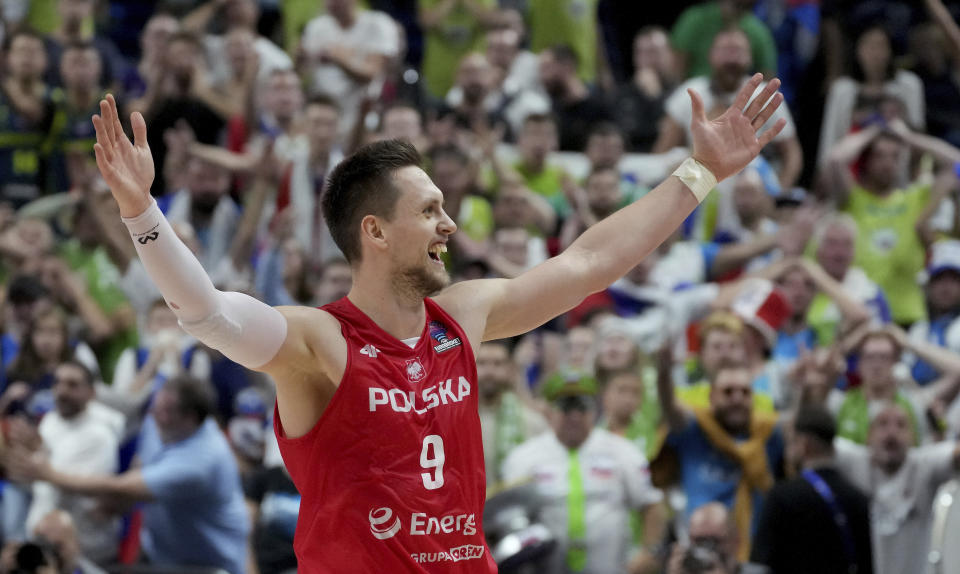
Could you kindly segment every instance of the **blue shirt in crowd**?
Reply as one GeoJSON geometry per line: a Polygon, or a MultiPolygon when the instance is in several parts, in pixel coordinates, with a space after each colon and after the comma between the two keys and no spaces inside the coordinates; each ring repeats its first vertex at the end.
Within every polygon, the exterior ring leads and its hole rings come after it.
{"type": "Polygon", "coordinates": [[[212,419],[208,419],[193,435],[177,443],[162,444],[153,416],[144,422],[139,453],[144,481],[156,500],[146,506],[144,514],[144,549],[152,562],[161,565],[206,566],[222,568],[231,574],[244,574],[249,524],[236,462],[225,437],[212,419]]]}

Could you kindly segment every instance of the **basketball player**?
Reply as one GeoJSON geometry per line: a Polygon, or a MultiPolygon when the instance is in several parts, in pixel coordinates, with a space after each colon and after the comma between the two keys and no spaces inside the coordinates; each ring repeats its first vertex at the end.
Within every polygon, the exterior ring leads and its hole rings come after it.
{"type": "Polygon", "coordinates": [[[321,308],[270,307],[244,294],[216,290],[195,258],[178,239],[148,193],[155,174],[142,115],[132,115],[133,143],[123,134],[114,99],[108,95],[95,118],[97,163],[113,194],[142,261],[185,330],[244,366],[270,374],[277,384],[275,428],[286,465],[302,497],[295,546],[302,573],[496,572],[496,566],[484,541],[481,522],[485,488],[474,351],[481,342],[523,334],[577,305],[585,296],[601,290],[635,266],[685,219],[717,182],[739,171],[783,128],[782,121],[757,135],[782,100],[777,79],[759,89],[763,78],[758,74],[744,86],[729,109],[714,121],[707,121],[700,98],[693,92],[693,156],[651,193],[587,230],[565,252],[514,279],[467,281],[448,287],[449,278],[440,257],[457,227],[443,209],[443,195],[419,166],[420,158],[411,145],[397,141],[380,142],[360,149],[333,171],[321,205],[332,235],[351,264],[354,284],[348,296],[321,308]]]}

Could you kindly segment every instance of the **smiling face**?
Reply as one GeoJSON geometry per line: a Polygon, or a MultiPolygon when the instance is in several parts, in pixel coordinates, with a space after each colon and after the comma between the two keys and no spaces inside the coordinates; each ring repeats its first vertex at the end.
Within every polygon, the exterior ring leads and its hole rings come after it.
{"type": "Polygon", "coordinates": [[[367,237],[379,235],[375,242],[376,249],[384,255],[389,263],[390,280],[398,291],[421,298],[437,292],[449,284],[450,279],[440,255],[446,251],[446,244],[450,235],[456,231],[456,225],[443,209],[444,196],[423,170],[418,167],[409,166],[394,171],[391,180],[400,192],[391,219],[368,215],[361,222],[367,237]]]}

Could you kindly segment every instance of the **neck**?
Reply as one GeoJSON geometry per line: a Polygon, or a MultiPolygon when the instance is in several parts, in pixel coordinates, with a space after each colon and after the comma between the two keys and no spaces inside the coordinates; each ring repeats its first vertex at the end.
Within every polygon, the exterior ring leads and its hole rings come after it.
{"type": "Polygon", "coordinates": [[[74,109],[82,110],[91,107],[96,101],[98,93],[98,89],[95,87],[90,87],[86,88],[78,88],[70,89],[67,93],[67,100],[74,109]]]}
{"type": "Polygon", "coordinates": [[[624,436],[633,418],[629,416],[625,417],[613,417],[611,416],[608,421],[608,431],[619,436],[624,436]]]}
{"type": "Polygon", "coordinates": [[[335,16],[334,17],[342,28],[346,29],[352,27],[356,19],[355,15],[355,11],[351,10],[342,14],[335,16]]]}
{"type": "Polygon", "coordinates": [[[882,184],[866,176],[860,185],[873,194],[880,197],[887,197],[894,189],[894,185],[882,184]]]}
{"type": "Polygon", "coordinates": [[[282,132],[286,134],[291,132],[293,127],[293,116],[275,116],[276,121],[278,126],[282,132]]]}
{"type": "Polygon", "coordinates": [[[834,458],[832,454],[819,454],[817,455],[812,455],[804,460],[802,465],[804,470],[815,470],[821,468],[834,466],[834,458]]]}
{"type": "Polygon", "coordinates": [[[397,339],[405,339],[418,336],[422,333],[426,318],[426,314],[422,296],[409,293],[399,293],[390,280],[384,281],[382,270],[372,271],[375,267],[369,263],[361,263],[360,267],[355,269],[354,278],[354,286],[348,295],[351,302],[368,316],[382,329],[397,339]],[[364,285],[362,289],[356,285],[364,285]]]}
{"type": "Polygon", "coordinates": [[[63,41],[67,42],[83,40],[84,38],[82,22],[75,23],[69,22],[71,23],[65,23],[58,31],[57,36],[63,41]]]}
{"type": "Polygon", "coordinates": [[[321,171],[325,172],[329,161],[330,151],[331,151],[329,147],[322,147],[311,145],[310,148],[310,164],[314,169],[314,171],[321,171]]]}
{"type": "Polygon", "coordinates": [[[536,174],[541,172],[545,169],[546,159],[534,158],[525,158],[521,161],[523,162],[523,166],[529,173],[536,174]]]}
{"type": "Polygon", "coordinates": [[[889,385],[873,384],[875,385],[864,384],[864,395],[866,399],[871,401],[876,400],[891,400],[895,398],[895,385],[889,385]]]}
{"type": "Polygon", "coordinates": [[[783,330],[790,334],[794,334],[799,332],[806,328],[806,318],[805,313],[801,315],[795,315],[789,319],[783,328],[783,330]]]}

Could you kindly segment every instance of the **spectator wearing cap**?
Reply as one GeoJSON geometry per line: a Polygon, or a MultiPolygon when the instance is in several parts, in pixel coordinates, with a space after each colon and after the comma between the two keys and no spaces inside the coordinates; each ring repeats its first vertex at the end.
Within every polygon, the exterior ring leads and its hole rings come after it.
{"type": "Polygon", "coordinates": [[[705,503],[720,502],[732,511],[739,539],[738,558],[744,561],[749,556],[751,535],[755,530],[764,497],[783,468],[784,446],[783,434],[775,416],[758,412],[753,406],[752,372],[744,365],[728,364],[718,369],[710,383],[709,407],[684,408],[674,397],[674,387],[668,369],[660,369],[658,376],[658,395],[668,430],[663,449],[654,463],[654,473],[667,477],[662,483],[677,478],[686,497],[686,517],[705,503]]]}
{"type": "MultiPolygon", "coordinates": [[[[848,213],[827,213],[816,226],[811,242],[814,259],[832,279],[841,284],[845,293],[867,307],[874,322],[887,323],[891,320],[890,306],[884,291],[866,273],[863,269],[854,265],[858,232],[857,223],[848,213]]],[[[822,345],[830,345],[838,338],[839,328],[843,315],[835,302],[825,292],[818,292],[811,303],[807,315],[807,322],[817,335],[817,341],[822,345]]]]}
{"type": "Polygon", "coordinates": [[[341,114],[338,132],[344,142],[357,122],[364,91],[370,83],[383,77],[390,59],[397,57],[400,50],[399,27],[387,14],[377,11],[357,10],[357,0],[337,0],[327,4],[327,13],[308,22],[303,30],[301,45],[306,56],[301,71],[308,79],[308,91],[310,95],[321,93],[328,95],[340,104],[341,114]]]}
{"type": "MultiPolygon", "coordinates": [[[[960,240],[943,240],[933,245],[931,257],[923,278],[923,282],[928,318],[914,323],[909,330],[909,335],[912,340],[928,342],[944,348],[956,353],[960,353],[960,277],[960,240]]],[[[905,358],[914,380],[921,385],[929,384],[938,378],[940,373],[934,366],[909,353],[905,358]]]]}
{"type": "Polygon", "coordinates": [[[662,493],[650,485],[647,461],[633,444],[596,426],[596,381],[589,377],[553,379],[544,389],[544,396],[550,403],[550,421],[554,429],[516,447],[503,463],[503,476],[508,482],[532,478],[543,501],[539,519],[560,542],[540,571],[548,574],[585,571],[599,574],[641,571],[649,555],[660,542],[663,532],[662,493]],[[644,517],[645,551],[629,556],[631,534],[628,512],[632,509],[642,511],[644,517]]]}
{"type": "MultiPolygon", "coordinates": [[[[53,393],[55,408],[44,416],[40,423],[38,430],[51,467],[59,472],[80,476],[113,474],[118,471],[118,451],[124,424],[123,415],[95,401],[94,376],[83,364],[75,361],[66,361],[57,367],[54,373],[53,393]]],[[[98,507],[97,500],[91,497],[66,493],[46,482],[36,482],[33,486],[33,497],[26,523],[27,530],[31,532],[53,509],[65,510],[77,526],[79,549],[94,562],[107,563],[116,559],[120,522],[114,517],[104,514],[98,507]]]]}
{"type": "MultiPolygon", "coordinates": [[[[689,145],[692,140],[690,133],[692,109],[687,90],[691,89],[698,93],[710,118],[718,115],[730,104],[741,86],[748,80],[754,64],[751,54],[750,40],[743,30],[736,28],[726,28],[712,37],[709,52],[709,75],[697,75],[678,86],[665,103],[666,115],[663,121],[658,139],[653,148],[653,153],[664,153],[675,147],[689,145]]],[[[773,115],[766,125],[771,126],[781,118],[787,120],[787,124],[770,145],[778,157],[775,171],[782,189],[791,189],[799,177],[803,164],[802,152],[796,133],[796,129],[787,106],[781,106],[773,115]]]]}
{"type": "Polygon", "coordinates": [[[824,180],[831,199],[857,222],[855,261],[890,297],[892,320],[903,326],[927,317],[922,288],[917,282],[917,274],[922,271],[926,255],[925,239],[917,229],[924,224],[928,214],[954,182],[953,165],[960,160],[960,150],[941,140],[913,131],[900,118],[881,125],[872,125],[845,137],[832,146],[824,170],[824,180]],[[939,175],[932,186],[922,179],[904,182],[902,170],[911,152],[928,154],[934,159],[939,175]],[[849,167],[856,162],[861,166],[856,177],[849,167]]]}
{"type": "Polygon", "coordinates": [[[547,422],[539,412],[529,406],[524,397],[517,392],[517,374],[508,345],[503,341],[489,341],[480,346],[476,356],[478,384],[480,394],[479,411],[482,433],[487,484],[492,485],[500,482],[502,465],[508,454],[517,446],[549,429],[547,422]]]}
{"type": "Polygon", "coordinates": [[[540,80],[551,101],[553,114],[557,118],[559,150],[581,152],[585,150],[590,127],[599,122],[613,120],[612,110],[602,98],[591,91],[578,75],[578,68],[582,65],[576,53],[568,45],[560,44],[540,52],[540,80]]]}
{"type": "Polygon", "coordinates": [[[810,406],[798,410],[788,436],[788,456],[792,464],[798,467],[801,476],[776,484],[767,495],[752,547],[751,561],[768,566],[776,574],[843,573],[871,574],[873,570],[869,509],[869,498],[840,473],[835,460],[834,443],[836,428],[832,415],[824,407],[810,406]]]}
{"type": "Polygon", "coordinates": [[[894,402],[883,402],[872,408],[868,444],[863,447],[842,439],[837,440],[837,464],[841,473],[862,491],[871,493],[871,506],[874,564],[875,574],[913,574],[928,571],[927,551],[930,547],[934,497],[941,484],[960,475],[960,441],[946,441],[920,447],[912,447],[916,442],[908,412],[894,402]]]}
{"type": "Polygon", "coordinates": [[[150,562],[163,567],[216,567],[233,574],[244,574],[249,526],[236,461],[223,434],[211,416],[214,401],[212,389],[205,383],[186,376],[179,376],[169,380],[157,394],[151,408],[152,417],[145,423],[139,451],[142,466],[117,475],[80,476],[56,471],[48,461],[15,452],[7,466],[15,476],[46,481],[64,491],[80,494],[105,496],[145,502],[143,548],[150,562]]]}

